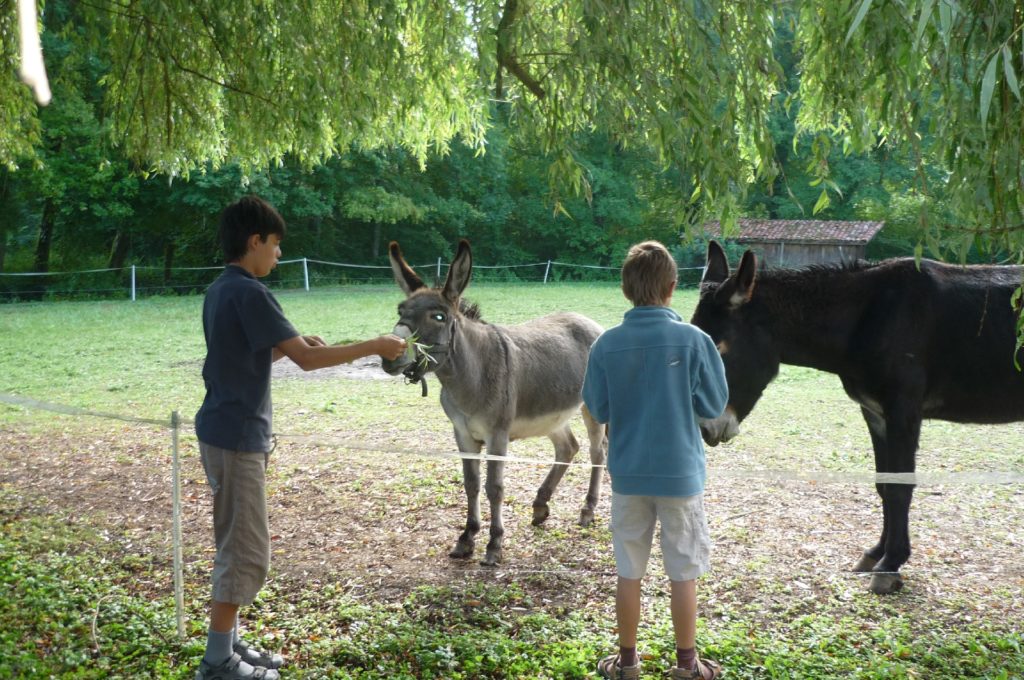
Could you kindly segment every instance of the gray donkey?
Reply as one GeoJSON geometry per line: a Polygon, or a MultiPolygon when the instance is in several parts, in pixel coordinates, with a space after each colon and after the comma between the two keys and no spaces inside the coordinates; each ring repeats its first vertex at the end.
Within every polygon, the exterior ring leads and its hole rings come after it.
{"type": "MultiPolygon", "coordinates": [[[[432,370],[442,385],[440,402],[453,427],[459,451],[478,454],[484,445],[491,456],[505,456],[510,440],[545,435],[553,441],[557,462],[551,467],[533,502],[533,525],[540,525],[549,515],[548,502],[580,446],[567,423],[580,409],[589,434],[591,463],[604,465],[607,444],[606,431],[582,405],[581,392],[590,346],[603,330],[596,322],[576,313],[556,313],[514,326],[495,326],[480,319],[479,309],[460,298],[471,278],[472,260],[469,241],[461,240],[442,288],[429,288],[405,261],[397,242],[390,242],[390,260],[396,281],[408,297],[398,306],[399,320],[393,332],[402,337],[415,339],[408,352],[397,360],[383,362],[384,370],[393,375],[404,374],[411,382],[422,381],[425,373],[432,370]]],[[[502,561],[503,527],[504,461],[488,460],[486,490],[491,512],[490,537],[482,565],[493,566],[502,561]]],[[[471,558],[480,524],[480,460],[463,459],[463,479],[469,507],[466,525],[449,555],[454,558],[471,558]]],[[[600,493],[602,468],[592,467],[588,492],[579,522],[583,527],[591,524],[600,493]]]]}

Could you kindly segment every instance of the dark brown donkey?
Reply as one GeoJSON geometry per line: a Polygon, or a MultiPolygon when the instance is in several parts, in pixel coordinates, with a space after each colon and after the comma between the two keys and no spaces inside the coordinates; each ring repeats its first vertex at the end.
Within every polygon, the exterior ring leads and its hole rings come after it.
{"type": "MultiPolygon", "coordinates": [[[[604,465],[607,443],[605,431],[582,406],[581,391],[590,347],[603,329],[594,321],[575,313],[556,313],[514,326],[495,326],[480,319],[478,309],[460,297],[470,282],[472,259],[468,241],[462,240],[442,288],[428,288],[405,261],[397,242],[390,243],[390,259],[396,281],[408,297],[398,307],[399,319],[393,333],[416,340],[399,360],[382,362],[388,374],[405,374],[411,381],[422,380],[424,373],[432,370],[442,385],[440,401],[453,426],[459,451],[476,454],[485,446],[490,456],[505,457],[510,440],[545,435],[554,443],[556,460],[539,489],[533,504],[533,525],[541,524],[549,515],[548,502],[580,446],[567,423],[580,409],[588,431],[590,458],[595,465],[604,465]]],[[[504,461],[488,460],[485,491],[490,505],[490,537],[482,565],[493,566],[502,560],[503,525],[504,461]]],[[[463,459],[463,479],[468,502],[467,523],[449,556],[456,558],[471,558],[480,524],[480,460],[463,459]]],[[[602,467],[593,467],[589,487],[579,522],[584,526],[591,524],[600,493],[602,467]]]]}
{"type": "MultiPolygon", "coordinates": [[[[1024,377],[1014,366],[1016,316],[1010,298],[1021,282],[1024,268],[1004,266],[952,266],[928,260],[898,259],[877,263],[757,271],[753,252],[744,253],[737,271],[732,276],[722,248],[711,242],[699,302],[691,322],[706,331],[718,345],[726,367],[731,402],[722,417],[701,424],[703,437],[711,445],[733,438],[782,363],[812,367],[838,375],[848,396],[860,405],[873,444],[876,472],[913,473],[922,418],[969,423],[1003,423],[1024,420],[1024,377]]],[[[911,554],[908,519],[914,485],[881,483],[875,485],[883,505],[883,526],[879,542],[865,553],[853,570],[872,573],[871,591],[890,593],[903,586],[899,570],[911,554]]]]}

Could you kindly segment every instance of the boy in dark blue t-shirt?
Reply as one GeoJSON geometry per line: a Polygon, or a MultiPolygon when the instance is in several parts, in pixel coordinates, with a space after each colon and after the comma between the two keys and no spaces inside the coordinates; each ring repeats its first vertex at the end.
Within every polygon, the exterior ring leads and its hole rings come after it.
{"type": "Polygon", "coordinates": [[[258,197],[248,196],[227,207],[221,215],[219,236],[227,267],[207,291],[202,311],[207,353],[202,372],[207,394],[196,416],[196,431],[204,468],[214,495],[214,530],[216,545],[207,647],[195,680],[278,680],[282,657],[254,649],[239,638],[238,609],[253,602],[265,580],[270,566],[270,540],[265,497],[265,472],[272,444],[271,364],[285,355],[305,370],[329,367],[374,354],[393,360],[405,352],[406,341],[391,334],[358,343],[328,346],[317,336],[301,336],[287,319],[276,299],[258,279],[270,273],[279,260],[286,224],[274,208],[258,197]]]}

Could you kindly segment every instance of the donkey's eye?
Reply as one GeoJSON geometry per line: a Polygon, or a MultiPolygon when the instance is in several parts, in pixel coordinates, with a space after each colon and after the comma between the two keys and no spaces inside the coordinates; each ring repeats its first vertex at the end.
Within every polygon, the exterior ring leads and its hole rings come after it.
{"type": "Polygon", "coordinates": [[[445,314],[441,313],[436,313],[432,315],[432,317],[435,321],[441,322],[445,321],[446,317],[445,314]]]}

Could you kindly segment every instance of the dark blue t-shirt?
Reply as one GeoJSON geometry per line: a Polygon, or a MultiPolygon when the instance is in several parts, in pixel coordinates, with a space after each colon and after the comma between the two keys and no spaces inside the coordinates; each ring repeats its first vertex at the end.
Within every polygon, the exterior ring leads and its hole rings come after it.
{"type": "Polygon", "coordinates": [[[196,415],[196,433],[199,441],[232,451],[267,452],[271,450],[272,410],[270,383],[273,349],[278,343],[300,335],[285,317],[281,307],[268,288],[243,268],[236,265],[229,265],[207,290],[203,310],[203,324],[207,353],[202,373],[206,388],[205,400],[196,415]]]}

